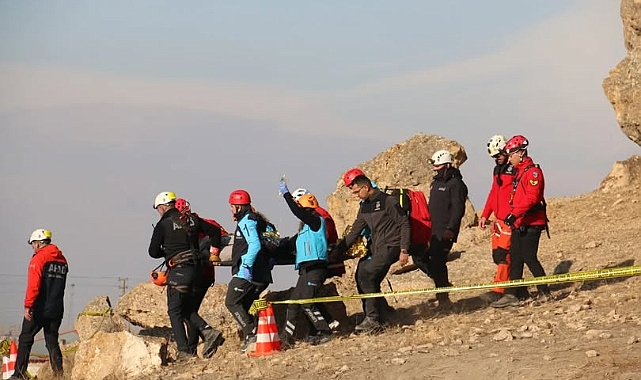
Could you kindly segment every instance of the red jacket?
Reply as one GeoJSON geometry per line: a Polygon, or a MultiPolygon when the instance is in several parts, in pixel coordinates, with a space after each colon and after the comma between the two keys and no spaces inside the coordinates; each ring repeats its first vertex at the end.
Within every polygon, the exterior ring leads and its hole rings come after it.
{"type": "Polygon", "coordinates": [[[515,171],[514,167],[509,164],[496,165],[494,169],[492,185],[489,193],[481,216],[488,220],[492,213],[500,220],[504,220],[506,216],[510,213],[511,209],[510,199],[513,188],[513,183],[515,171]]]}
{"type": "Polygon", "coordinates": [[[31,259],[29,264],[27,286],[24,307],[32,307],[34,314],[50,319],[63,318],[64,306],[64,292],[68,268],[67,261],[57,246],[53,244],[49,244],[36,252],[31,259]]]}
{"type": "Polygon", "coordinates": [[[524,226],[543,226],[547,224],[546,216],[544,207],[538,206],[543,204],[544,198],[544,190],[545,184],[543,174],[539,166],[534,164],[533,160],[527,156],[522,162],[515,166],[516,171],[515,178],[516,186],[513,186],[512,197],[512,208],[511,212],[516,218],[515,227],[524,226]]]}
{"type": "Polygon", "coordinates": [[[315,209],[321,217],[325,220],[326,226],[326,233],[328,244],[334,244],[338,241],[338,236],[333,218],[331,216],[326,210],[319,206],[315,209]]]}

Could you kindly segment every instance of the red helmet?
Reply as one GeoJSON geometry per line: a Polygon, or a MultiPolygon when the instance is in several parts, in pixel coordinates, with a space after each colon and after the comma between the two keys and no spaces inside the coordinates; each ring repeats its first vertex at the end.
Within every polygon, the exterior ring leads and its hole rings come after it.
{"type": "Polygon", "coordinates": [[[175,208],[182,213],[185,212],[190,212],[190,205],[188,201],[182,198],[178,198],[175,202],[175,208]]]}
{"type": "Polygon", "coordinates": [[[247,205],[251,204],[251,199],[249,194],[247,191],[238,189],[240,190],[235,190],[230,194],[229,199],[229,204],[234,205],[247,205]]]}
{"type": "Polygon", "coordinates": [[[511,154],[518,151],[527,149],[529,142],[524,136],[520,135],[516,135],[509,139],[506,144],[504,150],[506,154],[511,154]]]}
{"type": "Polygon", "coordinates": [[[345,173],[343,177],[344,185],[348,187],[351,185],[356,177],[365,175],[363,171],[358,168],[353,168],[351,169],[350,169],[345,173]]]}

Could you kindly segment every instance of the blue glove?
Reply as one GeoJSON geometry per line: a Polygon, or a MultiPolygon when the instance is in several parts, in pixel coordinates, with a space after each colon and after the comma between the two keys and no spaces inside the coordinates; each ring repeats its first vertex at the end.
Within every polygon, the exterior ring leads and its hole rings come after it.
{"type": "Polygon", "coordinates": [[[279,184],[279,190],[281,194],[285,194],[290,192],[287,186],[286,182],[280,181],[279,184]]]}
{"type": "Polygon", "coordinates": [[[238,273],[235,276],[246,280],[251,282],[252,280],[252,276],[251,271],[249,267],[243,264],[239,269],[238,273]]]}

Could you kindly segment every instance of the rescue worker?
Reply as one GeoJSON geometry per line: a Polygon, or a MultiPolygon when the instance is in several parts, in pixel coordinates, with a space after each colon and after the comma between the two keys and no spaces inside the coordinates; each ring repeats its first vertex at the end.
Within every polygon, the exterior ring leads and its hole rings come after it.
{"type": "MultiPolygon", "coordinates": [[[[465,213],[465,204],[468,194],[468,190],[458,169],[452,166],[452,154],[447,150],[440,150],[435,152],[429,161],[432,165],[435,175],[431,184],[428,206],[432,222],[432,234],[428,254],[428,272],[434,281],[436,288],[452,286],[449,280],[447,264],[447,256],[457,238],[460,228],[461,221],[465,213]]],[[[439,306],[447,307],[451,305],[448,293],[436,293],[439,306]]]]}
{"type": "MultiPolygon", "coordinates": [[[[514,178],[514,168],[507,160],[507,155],[504,150],[507,140],[503,135],[493,135],[487,143],[488,153],[495,163],[491,188],[477,226],[482,230],[485,229],[489,218],[493,214],[495,219],[491,225],[492,258],[497,267],[494,282],[509,281],[510,250],[511,228],[504,223],[505,218],[511,210],[510,197],[512,190],[512,182],[514,178]]],[[[501,298],[504,292],[503,288],[496,287],[482,297],[492,302],[501,298]]]]}
{"type": "Polygon", "coordinates": [[[24,304],[24,315],[21,332],[19,338],[17,357],[14,372],[10,379],[28,379],[27,370],[29,359],[35,336],[39,331],[44,329],[44,336],[46,347],[49,353],[49,361],[55,377],[62,378],[63,374],[63,357],[58,341],[60,328],[64,312],[64,294],[68,270],[67,260],[57,246],[51,243],[52,237],[52,232],[44,229],[36,229],[30,236],[28,242],[34,253],[29,263],[26,293],[24,304]]]}
{"type": "Polygon", "coordinates": [[[202,268],[208,257],[203,256],[198,249],[199,234],[203,233],[211,238],[212,250],[218,249],[221,233],[220,229],[204,221],[196,215],[192,215],[186,218],[175,208],[176,196],[174,192],[161,192],[156,196],[153,206],[160,215],[160,219],[154,228],[149,247],[149,255],[153,258],[163,258],[166,262],[170,269],[167,278],[167,301],[168,313],[174,337],[178,350],[176,361],[188,360],[197,354],[189,344],[184,322],[193,325],[198,331],[204,342],[202,357],[208,358],[214,355],[220,345],[224,342],[224,338],[220,332],[212,328],[198,313],[198,302],[194,289],[197,281],[202,274],[202,268]]]}
{"type": "Polygon", "coordinates": [[[250,345],[256,342],[256,320],[248,312],[253,302],[258,299],[261,293],[273,282],[271,273],[272,265],[261,243],[261,233],[266,231],[267,222],[252,209],[250,194],[244,190],[235,190],[230,193],[229,201],[232,219],[238,223],[234,235],[234,242],[232,250],[232,278],[229,283],[225,301],[225,305],[241,327],[244,335],[244,342],[241,348],[241,352],[245,353],[250,345]]]}
{"type": "MultiPolygon", "coordinates": [[[[381,323],[386,324],[390,319],[391,321],[395,309],[389,305],[387,299],[383,297],[379,299],[380,314],[379,319],[381,323]]],[[[366,175],[361,169],[355,167],[348,170],[344,173],[343,180],[344,186],[349,190],[357,177],[366,175]]],[[[371,231],[369,227],[365,226],[361,232],[361,236],[365,238],[366,242],[367,253],[365,257],[371,257],[371,243],[372,245],[371,231]]],[[[356,282],[357,291],[361,294],[366,293],[360,288],[360,284],[357,280],[359,274],[358,265],[354,274],[356,282]]],[[[372,188],[379,188],[376,182],[372,180],[371,183],[372,188]]],[[[363,310],[365,310],[365,299],[361,300],[363,310]]],[[[339,255],[337,251],[335,254],[330,254],[330,258],[339,255]]],[[[364,200],[360,200],[360,204],[362,204],[364,200]]]]}
{"type": "MultiPolygon", "coordinates": [[[[542,231],[547,229],[546,205],[544,199],[544,190],[545,184],[542,170],[528,155],[529,142],[523,135],[516,135],[507,141],[505,148],[510,163],[514,166],[515,172],[511,195],[511,209],[509,214],[505,216],[504,223],[512,228],[511,241],[509,280],[523,279],[524,264],[526,264],[534,277],[546,276],[545,271],[537,256],[540,237],[542,231]]],[[[517,296],[518,288],[507,288],[503,297],[490,305],[499,308],[520,305],[517,296]]],[[[551,296],[547,285],[539,285],[537,301],[545,301],[551,296]]]]}
{"type": "MultiPolygon", "coordinates": [[[[216,243],[212,246],[210,237],[201,232],[199,235],[199,248],[200,252],[203,257],[208,256],[209,260],[203,262],[201,275],[197,276],[194,285],[193,294],[194,292],[194,300],[193,307],[195,312],[198,312],[204,298],[209,288],[213,286],[215,281],[215,266],[212,264],[220,262],[219,256],[220,252],[219,246],[220,242],[216,243]]],[[[200,333],[199,329],[189,321],[185,321],[186,323],[188,344],[190,352],[196,352],[199,338],[203,338],[200,333]]],[[[175,207],[181,214],[181,218],[188,220],[194,216],[198,217],[199,215],[191,210],[190,203],[186,200],[182,198],[176,198],[175,207]]],[[[227,233],[221,225],[212,219],[201,218],[204,222],[208,223],[221,230],[221,235],[227,235],[227,233]]]]}
{"type": "MultiPolygon", "coordinates": [[[[358,263],[356,276],[357,286],[359,293],[376,293],[381,291],[381,284],[392,264],[398,260],[404,266],[409,259],[410,235],[410,227],[408,218],[401,208],[397,200],[374,187],[371,180],[364,175],[359,175],[352,179],[349,187],[350,191],[362,201],[352,229],[336,247],[337,252],[343,253],[360,237],[364,228],[369,227],[371,234],[370,255],[361,258],[358,263]]],[[[380,298],[368,298],[363,301],[365,318],[355,329],[357,333],[367,333],[379,331],[381,327],[381,316],[386,303],[380,298]]]]}
{"type": "MultiPolygon", "coordinates": [[[[319,205],[314,195],[309,193],[301,195],[295,201],[285,182],[281,181],[279,185],[280,192],[294,215],[302,222],[295,241],[296,253],[295,267],[299,275],[296,285],[291,294],[291,299],[307,299],[316,297],[319,289],[327,278],[328,256],[327,224],[325,220],[316,210],[319,205]]],[[[315,304],[292,304],[287,307],[285,330],[282,335],[281,342],[285,348],[291,347],[295,340],[294,336],[299,313],[301,308],[311,326],[311,333],[307,341],[313,344],[324,343],[331,339],[331,329],[321,312],[315,304]]]]}
{"type": "MultiPolygon", "coordinates": [[[[326,234],[328,245],[328,252],[330,247],[334,247],[338,240],[338,236],[335,224],[335,222],[329,212],[320,206],[317,201],[318,206],[314,209],[320,216],[324,218],[326,225],[326,234]]],[[[327,278],[333,277],[335,276],[342,277],[346,272],[344,260],[336,255],[328,254],[327,278]]],[[[339,320],[334,319],[324,303],[318,303],[317,307],[327,322],[332,331],[338,331],[340,324],[339,320]]],[[[292,194],[293,200],[298,201],[303,195],[311,194],[306,188],[297,188],[292,194]]]]}

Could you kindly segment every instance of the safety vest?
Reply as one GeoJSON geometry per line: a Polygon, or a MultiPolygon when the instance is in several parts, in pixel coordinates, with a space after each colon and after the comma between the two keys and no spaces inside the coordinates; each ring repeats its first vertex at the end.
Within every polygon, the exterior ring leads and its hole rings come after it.
{"type": "Polygon", "coordinates": [[[328,246],[326,234],[326,223],[324,218],[320,217],[321,222],[321,226],[318,231],[313,231],[308,225],[304,225],[298,234],[296,241],[296,259],[295,268],[298,269],[301,263],[312,261],[328,261],[328,246]]]}

